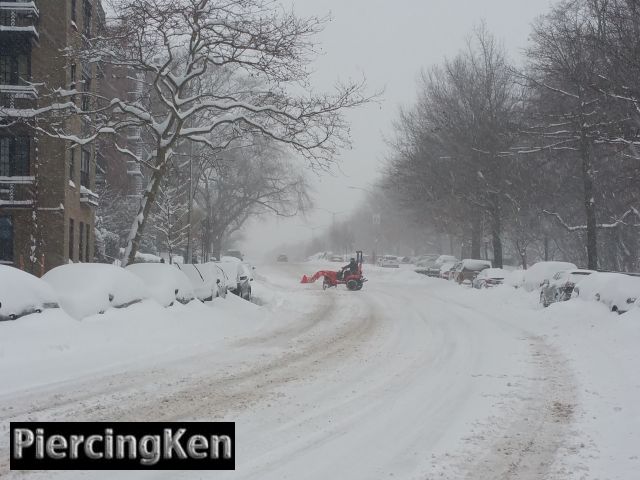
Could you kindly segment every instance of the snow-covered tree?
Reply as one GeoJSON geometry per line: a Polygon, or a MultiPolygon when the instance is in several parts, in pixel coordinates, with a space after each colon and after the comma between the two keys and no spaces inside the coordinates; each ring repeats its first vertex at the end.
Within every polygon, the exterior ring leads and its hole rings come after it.
{"type": "Polygon", "coordinates": [[[80,59],[84,65],[98,64],[110,66],[146,83],[148,95],[143,98],[99,98],[94,102],[81,102],[77,105],[69,99],[79,92],[59,90],[51,103],[31,113],[50,114],[62,112],[80,115],[92,119],[91,130],[79,135],[69,135],[54,122],[49,124],[45,133],[80,143],[90,142],[101,134],[115,134],[131,127],[140,128],[149,139],[151,155],[143,159],[125,147],[119,150],[141,164],[151,173],[130,232],[124,263],[132,261],[140,244],[160,186],[175,160],[176,150],[186,142],[200,143],[215,152],[223,150],[232,142],[242,137],[260,135],[288,146],[313,167],[325,168],[331,165],[338,150],[348,144],[348,126],[343,116],[344,109],[360,105],[370,100],[363,93],[364,82],[339,83],[331,94],[314,94],[311,88],[309,64],[315,57],[313,38],[323,27],[328,19],[299,17],[269,0],[112,0],[110,10],[115,13],[108,21],[108,29],[94,38],[86,38],[79,50],[69,52],[70,57],[80,59]],[[207,77],[225,75],[225,82],[206,82],[207,77]]]}

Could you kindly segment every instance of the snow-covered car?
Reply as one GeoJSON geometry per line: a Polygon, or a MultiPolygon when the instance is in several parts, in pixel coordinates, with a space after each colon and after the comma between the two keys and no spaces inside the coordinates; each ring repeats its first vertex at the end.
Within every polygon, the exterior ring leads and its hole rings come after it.
{"type": "Polygon", "coordinates": [[[540,289],[544,281],[550,281],[558,272],[570,270],[578,270],[578,268],[575,264],[567,262],[551,261],[545,261],[534,264],[525,271],[523,281],[523,286],[525,290],[531,292],[540,289]]]}
{"type": "Polygon", "coordinates": [[[215,261],[201,264],[174,264],[174,266],[188,278],[192,286],[195,297],[204,302],[213,300],[215,298],[222,298],[226,297],[227,291],[227,278],[222,270],[215,261]]]}
{"type": "Polygon", "coordinates": [[[252,267],[246,263],[240,262],[217,262],[216,265],[222,269],[228,279],[228,290],[246,300],[251,300],[252,291],[251,286],[253,279],[252,267]]]}
{"type": "Polygon", "coordinates": [[[606,305],[611,311],[621,314],[630,310],[640,298],[640,277],[636,277],[620,273],[597,272],[590,275],[578,284],[574,289],[573,296],[588,301],[598,301],[606,305]]]}
{"type": "Polygon", "coordinates": [[[228,250],[225,254],[221,259],[221,261],[225,261],[225,257],[232,257],[242,261],[244,260],[244,257],[242,253],[238,250],[228,250]]]}
{"type": "Polygon", "coordinates": [[[277,258],[277,262],[288,262],[288,256],[285,254],[279,254],[277,258]]]}
{"type": "Polygon", "coordinates": [[[13,320],[34,313],[39,313],[48,308],[59,308],[58,300],[54,291],[50,285],[35,276],[16,268],[4,265],[0,265],[0,321],[13,320]]]}
{"type": "Polygon", "coordinates": [[[162,263],[136,263],[126,267],[126,269],[141,279],[144,283],[151,297],[163,306],[166,307],[173,305],[176,301],[180,303],[185,304],[193,300],[195,296],[193,287],[188,277],[182,272],[170,264],[162,263]]]}
{"type": "Polygon", "coordinates": [[[344,257],[343,257],[339,255],[332,255],[331,257],[330,255],[329,261],[334,262],[344,262],[344,257]]]}
{"type": "Polygon", "coordinates": [[[522,287],[524,283],[525,270],[517,269],[509,272],[505,279],[505,284],[517,289],[522,287]]]}
{"type": "Polygon", "coordinates": [[[540,302],[545,308],[553,303],[565,301],[571,298],[574,288],[584,279],[595,272],[591,270],[567,270],[556,273],[551,280],[545,280],[543,282],[540,294],[540,302]]]}
{"type": "Polygon", "coordinates": [[[112,308],[124,308],[150,298],[149,292],[140,278],[124,268],[106,264],[88,263],[77,263],[59,266],[46,273],[42,279],[52,287],[59,301],[60,307],[73,317],[77,319],[104,312],[112,308]]]}
{"type": "Polygon", "coordinates": [[[435,263],[438,258],[438,255],[422,255],[415,260],[416,267],[423,269],[429,268],[434,266],[435,263]]]}
{"type": "Polygon", "coordinates": [[[458,259],[454,256],[450,255],[439,255],[436,259],[432,266],[426,267],[426,274],[431,277],[441,277],[442,267],[446,265],[458,263],[458,259]]]}
{"type": "Polygon", "coordinates": [[[472,286],[477,289],[488,288],[503,284],[506,277],[507,277],[508,273],[506,270],[498,268],[488,268],[481,271],[475,278],[472,282],[472,286]]]}
{"type": "Polygon", "coordinates": [[[386,268],[399,268],[400,266],[400,262],[398,257],[397,256],[387,255],[383,255],[385,256],[381,256],[378,260],[378,266],[386,268]]]}
{"type": "Polygon", "coordinates": [[[465,259],[457,263],[453,271],[449,276],[449,279],[454,281],[459,284],[467,283],[471,283],[481,271],[492,267],[491,262],[487,260],[465,259]]]}
{"type": "MultiPolygon", "coordinates": [[[[450,276],[453,272],[458,262],[453,262],[449,261],[451,262],[446,262],[440,267],[439,274],[439,278],[446,279],[444,280],[449,280],[450,276]]],[[[431,275],[429,274],[429,276],[433,276],[431,275]]]]}

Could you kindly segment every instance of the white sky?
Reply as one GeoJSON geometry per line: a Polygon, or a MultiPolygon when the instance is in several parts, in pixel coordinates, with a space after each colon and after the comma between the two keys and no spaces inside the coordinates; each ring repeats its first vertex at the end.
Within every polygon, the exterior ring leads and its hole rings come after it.
{"type": "Polygon", "coordinates": [[[506,47],[513,60],[518,61],[527,42],[531,23],[537,16],[547,11],[552,2],[547,0],[291,0],[297,13],[306,16],[331,14],[332,20],[317,38],[322,54],[315,63],[314,87],[318,90],[330,90],[337,79],[359,79],[364,75],[371,90],[386,89],[381,103],[367,106],[348,114],[352,127],[353,148],[342,153],[335,174],[312,178],[315,189],[314,201],[319,210],[310,213],[308,221],[301,219],[267,219],[246,227],[247,240],[241,246],[249,255],[255,258],[285,242],[311,239],[312,230],[301,225],[319,226],[331,224],[332,215],[323,209],[342,213],[354,208],[366,193],[346,187],[351,185],[365,188],[376,180],[387,151],[383,137],[392,135],[391,124],[397,116],[399,105],[411,105],[415,95],[417,78],[421,69],[439,63],[446,57],[454,56],[464,45],[465,40],[475,26],[484,20],[488,27],[506,47]]]}

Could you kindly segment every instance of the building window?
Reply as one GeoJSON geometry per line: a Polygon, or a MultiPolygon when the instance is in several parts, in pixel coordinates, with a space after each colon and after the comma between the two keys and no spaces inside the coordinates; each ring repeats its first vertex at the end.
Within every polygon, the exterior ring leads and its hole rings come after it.
{"type": "Polygon", "coordinates": [[[69,260],[74,261],[74,243],[75,237],[74,239],[75,233],[74,220],[70,218],[69,221],[68,234],[69,256],[69,260]]]}
{"type": "Polygon", "coordinates": [[[30,168],[30,138],[25,136],[2,136],[0,139],[0,176],[28,176],[30,168]]]}
{"type": "Polygon", "coordinates": [[[84,223],[80,221],[79,226],[79,261],[82,262],[84,261],[84,234],[85,236],[84,227],[84,223]]]}
{"type": "Polygon", "coordinates": [[[71,18],[73,22],[77,21],[77,15],[76,0],[71,0],[71,18]]]}
{"type": "Polygon", "coordinates": [[[70,88],[74,90],[76,86],[77,70],[76,64],[71,64],[70,67],[70,88]]]}
{"type": "Polygon", "coordinates": [[[91,34],[92,12],[92,6],[90,0],[83,0],[83,29],[85,36],[89,37],[91,34]]]}
{"type": "Polygon", "coordinates": [[[81,107],[83,111],[89,111],[91,108],[91,88],[92,82],[91,67],[89,66],[83,65],[82,80],[82,103],[81,107]]]}
{"type": "Polygon", "coordinates": [[[76,150],[77,149],[74,148],[70,149],[69,170],[69,177],[70,181],[75,182],[75,167],[76,163],[75,156],[76,150]]]}
{"type": "Polygon", "coordinates": [[[12,53],[0,55],[0,84],[5,85],[19,85],[29,81],[30,79],[30,56],[26,53],[12,53]]]}
{"type": "Polygon", "coordinates": [[[90,188],[90,157],[91,156],[90,151],[82,149],[82,154],[80,170],[80,184],[86,188],[90,188]]]}
{"type": "Polygon", "coordinates": [[[0,261],[5,262],[13,262],[13,226],[11,217],[7,216],[0,216],[0,261]]]}

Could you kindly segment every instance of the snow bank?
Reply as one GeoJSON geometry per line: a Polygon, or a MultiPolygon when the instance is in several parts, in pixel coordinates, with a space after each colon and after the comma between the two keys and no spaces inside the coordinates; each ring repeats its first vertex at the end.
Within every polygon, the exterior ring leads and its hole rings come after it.
{"type": "Polygon", "coordinates": [[[122,268],[111,265],[101,264],[78,263],[60,266],[53,269],[43,276],[43,280],[51,286],[57,295],[61,307],[74,318],[79,319],[98,313],[104,312],[114,307],[121,308],[141,301],[150,297],[149,293],[140,279],[132,273],[122,268]]]}
{"type": "Polygon", "coordinates": [[[172,305],[176,300],[181,303],[187,303],[194,299],[194,290],[188,277],[178,269],[171,265],[160,263],[140,263],[127,266],[126,270],[132,273],[143,281],[152,298],[165,307],[172,305]]]}
{"type": "Polygon", "coordinates": [[[13,267],[0,265],[0,321],[13,319],[49,308],[53,308],[58,307],[58,300],[54,291],[46,282],[30,274],[13,267]]]}

